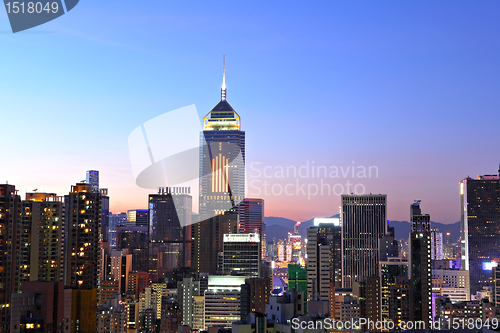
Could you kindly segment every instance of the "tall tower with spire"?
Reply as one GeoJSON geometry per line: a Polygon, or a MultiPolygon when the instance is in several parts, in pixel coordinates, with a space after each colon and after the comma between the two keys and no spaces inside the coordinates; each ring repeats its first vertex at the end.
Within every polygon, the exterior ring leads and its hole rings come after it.
{"type": "Polygon", "coordinates": [[[191,268],[198,273],[203,272],[211,274],[221,273],[217,259],[219,254],[223,252],[223,234],[237,233],[239,221],[240,205],[245,196],[245,132],[241,130],[241,120],[238,114],[227,101],[227,90],[225,80],[225,62],[224,60],[223,75],[223,81],[221,89],[221,100],[203,119],[203,131],[200,136],[200,175],[199,222],[192,224],[191,268]]]}
{"type": "Polygon", "coordinates": [[[223,214],[234,209],[245,198],[245,132],[241,130],[241,118],[227,101],[227,90],[225,80],[225,60],[224,58],[223,73],[223,81],[221,89],[221,100],[203,119],[203,132],[201,133],[200,162],[200,215],[207,218],[223,214]]]}

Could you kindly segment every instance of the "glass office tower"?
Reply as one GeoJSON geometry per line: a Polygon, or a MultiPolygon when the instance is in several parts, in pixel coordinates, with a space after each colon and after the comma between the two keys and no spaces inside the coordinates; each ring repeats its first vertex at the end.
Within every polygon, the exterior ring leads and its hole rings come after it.
{"type": "Polygon", "coordinates": [[[461,223],[462,259],[463,269],[470,271],[470,277],[471,295],[479,291],[484,287],[491,285],[492,270],[492,257],[500,257],[500,203],[499,176],[495,175],[484,175],[475,179],[468,177],[460,182],[461,223]]]}
{"type": "Polygon", "coordinates": [[[352,288],[353,281],[362,281],[369,277],[379,276],[379,252],[378,245],[379,239],[387,233],[386,210],[386,195],[380,194],[376,194],[358,195],[353,194],[349,195],[342,195],[342,216],[343,258],[343,284],[344,288],[352,288]]]}
{"type": "Polygon", "coordinates": [[[223,84],[221,100],[204,118],[200,146],[200,214],[202,219],[209,218],[231,210],[245,198],[245,132],[241,130],[241,121],[240,117],[227,101],[225,84],[223,84]]]}

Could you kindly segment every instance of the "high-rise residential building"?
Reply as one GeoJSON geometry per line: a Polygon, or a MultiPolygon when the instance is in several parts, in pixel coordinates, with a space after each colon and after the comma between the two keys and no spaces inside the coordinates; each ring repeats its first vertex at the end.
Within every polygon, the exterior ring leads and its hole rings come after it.
{"type": "Polygon", "coordinates": [[[225,82],[225,69],[221,93],[221,101],[203,118],[203,130],[201,134],[200,151],[200,197],[199,201],[200,207],[199,212],[203,220],[223,213],[233,209],[238,210],[236,206],[245,199],[245,132],[241,130],[241,121],[240,117],[227,101],[227,94],[225,82]]]}
{"type": "Polygon", "coordinates": [[[95,170],[88,170],[86,173],[86,183],[89,184],[90,184],[92,193],[98,193],[100,188],[99,187],[99,171],[95,170]]]}
{"type": "Polygon", "coordinates": [[[118,281],[118,289],[120,294],[124,297],[127,290],[127,286],[129,274],[132,270],[132,254],[128,254],[126,250],[111,250],[109,257],[109,271],[106,277],[110,277],[116,281],[118,281]]]}
{"type": "Polygon", "coordinates": [[[79,183],[71,186],[71,192],[65,196],[65,261],[64,280],[67,287],[72,288],[72,304],[71,327],[72,331],[88,331],[95,330],[96,326],[98,293],[102,271],[101,202],[101,192],[92,192],[92,186],[86,183],[79,183]]]}
{"type": "Polygon", "coordinates": [[[223,234],[223,275],[231,275],[259,277],[260,255],[260,235],[257,233],[251,233],[247,234],[223,234]]]}
{"type": "Polygon", "coordinates": [[[500,179],[498,175],[484,175],[475,179],[468,177],[460,182],[461,226],[461,241],[463,269],[470,271],[471,294],[481,291],[483,287],[489,287],[491,283],[492,272],[491,271],[491,263],[493,257],[500,257],[500,179]]]}
{"type": "Polygon", "coordinates": [[[307,261],[306,265],[307,273],[307,300],[318,300],[318,297],[325,301],[329,299],[330,291],[330,282],[333,282],[335,287],[340,288],[342,285],[342,254],[341,227],[340,218],[335,217],[331,218],[314,218],[314,226],[307,229],[307,261]]]}
{"type": "Polygon", "coordinates": [[[63,201],[62,197],[52,193],[47,193],[35,192],[26,194],[26,200],[22,202],[22,219],[24,227],[24,232],[21,240],[22,248],[20,254],[22,258],[22,262],[20,263],[21,277],[22,281],[53,281],[57,282],[63,280],[64,259],[63,255],[64,235],[64,213],[63,201]]]}
{"type": "Polygon", "coordinates": [[[245,282],[246,277],[240,276],[214,276],[209,276],[208,284],[208,288],[205,292],[205,310],[205,325],[207,328],[212,327],[223,327],[230,328],[233,322],[240,320],[241,300],[241,287],[245,282]]]}
{"type": "Polygon", "coordinates": [[[139,272],[135,271],[129,273],[129,277],[127,283],[127,293],[134,295],[136,300],[140,299],[139,298],[139,293],[144,293],[145,289],[148,285],[149,279],[149,274],[146,272],[139,272]]]}
{"type": "Polygon", "coordinates": [[[21,245],[19,241],[23,231],[21,220],[21,199],[14,185],[6,184],[0,185],[0,259],[2,271],[0,275],[0,284],[2,287],[0,290],[0,332],[5,333],[10,332],[10,325],[11,295],[20,291],[20,272],[19,253],[21,249],[21,245]]]}
{"type": "Polygon", "coordinates": [[[69,321],[71,317],[72,290],[68,289],[64,289],[64,284],[62,281],[58,282],[52,282],[32,281],[32,282],[22,282],[22,293],[16,293],[12,295],[12,311],[10,333],[16,333],[25,332],[70,333],[70,325],[69,321]]]}
{"type": "Polygon", "coordinates": [[[431,228],[431,259],[434,260],[441,260],[444,258],[443,247],[443,234],[439,232],[437,228],[431,228]]]}
{"type": "Polygon", "coordinates": [[[163,279],[165,274],[172,271],[177,268],[190,266],[191,227],[192,205],[192,198],[189,192],[189,188],[166,187],[168,188],[160,188],[158,194],[149,194],[149,248],[150,262],[149,269],[150,277],[154,283],[163,279]]]}
{"type": "Polygon", "coordinates": [[[79,289],[87,289],[98,288],[98,282],[100,274],[101,252],[102,243],[100,238],[101,234],[100,230],[101,226],[101,194],[98,192],[92,192],[92,186],[86,183],[77,183],[76,185],[72,185],[70,193],[65,196],[65,280],[66,286],[79,289]]]}
{"type": "Polygon", "coordinates": [[[178,281],[178,294],[180,297],[180,303],[182,311],[182,325],[188,325],[192,328],[194,323],[194,318],[196,307],[195,297],[201,295],[200,281],[195,280],[193,277],[185,277],[182,282],[178,281]]]}
{"type": "Polygon", "coordinates": [[[349,195],[342,195],[342,211],[341,218],[343,246],[342,245],[343,259],[343,286],[346,288],[351,288],[354,281],[362,281],[369,277],[379,276],[379,239],[387,233],[386,210],[386,195],[382,194],[375,194],[359,195],[351,194],[349,195]]]}
{"type": "Polygon", "coordinates": [[[240,204],[238,210],[240,217],[239,233],[258,233],[260,236],[261,243],[260,250],[261,254],[261,258],[263,261],[267,257],[266,248],[266,227],[264,217],[264,199],[246,198],[240,204]]]}
{"type": "Polygon", "coordinates": [[[420,202],[419,199],[410,206],[410,216],[411,230],[409,238],[409,274],[411,290],[410,295],[410,302],[411,306],[410,316],[411,320],[421,320],[427,323],[432,322],[432,277],[431,248],[430,215],[421,213],[420,202]]]}

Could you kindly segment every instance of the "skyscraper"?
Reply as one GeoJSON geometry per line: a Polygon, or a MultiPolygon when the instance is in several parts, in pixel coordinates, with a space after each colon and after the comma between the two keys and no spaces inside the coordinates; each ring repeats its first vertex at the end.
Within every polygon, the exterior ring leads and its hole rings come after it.
{"type": "Polygon", "coordinates": [[[71,186],[71,192],[65,196],[65,261],[64,280],[67,287],[72,288],[72,305],[71,326],[72,331],[92,331],[96,326],[98,293],[102,271],[102,247],[101,224],[102,215],[101,204],[101,193],[93,190],[92,185],[85,183],[79,183],[71,186]]]}
{"type": "Polygon", "coordinates": [[[128,249],[128,253],[132,255],[133,258],[132,263],[132,270],[137,271],[148,272],[149,262],[149,242],[148,235],[149,231],[147,226],[118,226],[116,231],[117,239],[116,249],[128,249]]]}
{"type": "Polygon", "coordinates": [[[98,192],[92,192],[93,187],[86,183],[77,183],[76,185],[72,185],[70,193],[65,198],[65,285],[77,289],[89,289],[98,288],[98,282],[100,274],[102,240],[101,239],[101,194],[98,192]]]}
{"type": "Polygon", "coordinates": [[[265,261],[266,255],[266,229],[264,217],[264,199],[246,198],[240,205],[239,210],[240,220],[239,233],[258,233],[260,237],[260,247],[261,259],[265,261]]]}
{"type": "Polygon", "coordinates": [[[158,194],[149,194],[149,238],[150,262],[149,271],[152,281],[157,282],[164,277],[165,273],[172,272],[175,268],[186,267],[190,266],[190,258],[191,232],[192,199],[189,188],[168,187],[159,189],[158,194]]]}
{"type": "Polygon", "coordinates": [[[308,228],[307,233],[307,300],[316,300],[319,295],[323,301],[329,300],[330,290],[330,282],[332,282],[334,287],[338,288],[342,288],[342,274],[341,227],[340,218],[336,217],[332,218],[315,218],[313,227],[308,228]]]}
{"type": "Polygon", "coordinates": [[[251,233],[249,234],[224,234],[223,239],[223,271],[224,275],[234,275],[252,277],[259,277],[260,255],[260,235],[257,233],[251,233]]]}
{"type": "Polygon", "coordinates": [[[100,192],[99,191],[99,171],[95,170],[88,170],[86,173],[86,183],[91,185],[91,192],[96,193],[100,192]]]}
{"type": "Polygon", "coordinates": [[[148,214],[149,210],[147,209],[137,209],[133,210],[128,210],[127,215],[127,224],[133,226],[149,226],[149,219],[148,214]]]}
{"type": "Polygon", "coordinates": [[[432,322],[432,277],[431,248],[430,215],[421,213],[420,204],[420,200],[418,200],[410,206],[410,215],[411,231],[409,239],[409,267],[410,289],[410,302],[411,306],[410,317],[413,321],[421,320],[427,323],[432,322]]]}
{"type": "Polygon", "coordinates": [[[245,195],[245,132],[241,130],[241,120],[239,116],[226,100],[227,95],[224,70],[221,92],[221,101],[204,117],[200,143],[200,175],[199,222],[192,224],[192,236],[191,267],[198,273],[206,273],[215,274],[217,270],[217,258],[223,251],[223,234],[238,233],[239,213],[241,216],[241,204],[245,195]]]}
{"type": "Polygon", "coordinates": [[[22,261],[20,269],[23,273],[22,281],[53,281],[57,282],[63,280],[64,258],[63,254],[64,236],[64,221],[63,202],[62,197],[52,193],[44,193],[36,192],[26,194],[26,200],[22,202],[22,219],[25,230],[21,244],[26,244],[21,252],[22,261]]]}
{"type": "Polygon", "coordinates": [[[444,258],[443,249],[443,234],[439,232],[437,228],[431,228],[431,259],[434,260],[441,260],[444,258]]]}
{"type": "Polygon", "coordinates": [[[378,248],[379,239],[387,233],[386,210],[386,195],[380,194],[356,195],[353,194],[349,195],[342,195],[342,215],[343,259],[343,286],[351,289],[354,281],[362,281],[369,277],[379,276],[379,253],[378,248]]]}
{"type": "Polygon", "coordinates": [[[223,253],[223,234],[235,234],[238,230],[238,215],[234,214],[226,214],[213,217],[194,224],[192,226],[191,268],[197,273],[201,273],[216,274],[218,269],[217,260],[218,256],[223,253]]]}
{"type": "Polygon", "coordinates": [[[0,275],[0,284],[2,287],[0,290],[0,328],[2,333],[6,333],[10,332],[10,316],[11,294],[16,293],[20,291],[20,272],[19,255],[20,247],[19,238],[23,231],[21,224],[21,199],[14,185],[6,184],[0,185],[0,258],[2,271],[0,275]]]}
{"type": "Polygon", "coordinates": [[[495,175],[486,175],[473,179],[468,177],[460,182],[461,226],[462,238],[462,255],[463,269],[470,271],[470,278],[471,294],[474,294],[486,286],[490,286],[492,273],[491,268],[492,257],[500,257],[500,183],[499,176],[495,175]]]}
{"type": "Polygon", "coordinates": [[[200,151],[200,213],[202,220],[231,210],[243,200],[245,195],[245,132],[241,130],[241,118],[226,100],[225,70],[224,69],[223,84],[221,90],[221,101],[203,118],[203,130],[201,134],[200,151]]]}

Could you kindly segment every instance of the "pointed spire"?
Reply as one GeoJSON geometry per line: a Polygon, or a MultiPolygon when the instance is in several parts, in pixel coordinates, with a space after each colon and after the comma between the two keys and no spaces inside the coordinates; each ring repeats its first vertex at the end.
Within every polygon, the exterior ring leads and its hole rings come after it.
{"type": "Polygon", "coordinates": [[[221,89],[221,101],[224,100],[226,100],[226,92],[225,75],[225,54],[223,57],[223,81],[221,89]]]}

